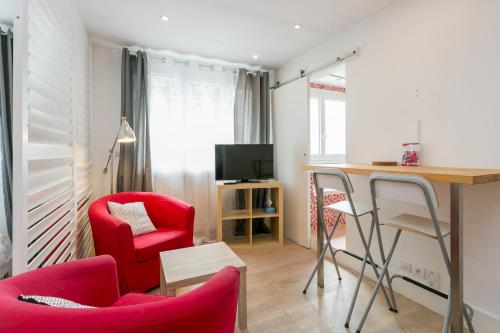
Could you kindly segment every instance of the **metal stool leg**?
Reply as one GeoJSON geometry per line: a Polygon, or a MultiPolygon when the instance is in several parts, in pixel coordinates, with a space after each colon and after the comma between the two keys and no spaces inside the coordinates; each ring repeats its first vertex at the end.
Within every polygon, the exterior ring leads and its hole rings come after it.
{"type": "MultiPolygon", "coordinates": [[[[451,293],[448,293],[448,301],[444,318],[442,329],[442,333],[447,333],[449,332],[449,328],[451,312],[451,293]]],[[[466,309],[465,305],[464,304],[463,311],[464,317],[470,333],[475,333],[475,330],[472,324],[472,321],[470,316],[466,309]]]]}
{"type": "Polygon", "coordinates": [[[469,315],[466,309],[465,304],[464,306],[464,311],[463,309],[465,319],[470,333],[475,333],[475,330],[472,324],[472,319],[469,315]]]}
{"type": "MultiPolygon", "coordinates": [[[[347,328],[349,327],[349,324],[355,304],[361,283],[364,276],[364,272],[366,267],[368,256],[368,254],[365,254],[358,279],[354,294],[350,304],[350,306],[345,324],[344,326],[347,328]]],[[[368,244],[368,248],[370,248],[373,236],[374,226],[375,221],[373,217],[372,218],[369,234],[368,244]]]]}
{"type": "MultiPolygon", "coordinates": [[[[327,246],[329,247],[332,258],[336,271],[339,280],[342,280],[338,266],[335,256],[336,251],[332,248],[331,242],[327,242],[327,246]]],[[[328,235],[326,222],[323,218],[323,229],[322,227],[323,233],[325,238],[328,239],[329,235],[328,235]]],[[[337,216],[334,225],[335,226],[340,220],[341,213],[337,212],[337,216]]]]}
{"type": "Polygon", "coordinates": [[[449,329],[450,320],[451,312],[451,293],[448,293],[448,301],[444,318],[442,329],[442,333],[448,333],[449,329]]]}
{"type": "MultiPolygon", "coordinates": [[[[386,272],[386,276],[389,293],[391,300],[392,306],[389,307],[389,310],[394,312],[397,313],[398,311],[396,302],[393,289],[392,286],[392,282],[389,276],[389,274],[387,270],[386,272]]],[[[385,264],[386,259],[383,247],[382,239],[381,234],[380,225],[377,220],[376,223],[376,229],[379,248],[382,264],[385,264]]],[[[378,218],[378,214],[374,214],[374,218],[376,219],[378,218]]]]}
{"type": "MultiPolygon", "coordinates": [[[[451,274],[451,265],[448,253],[446,249],[445,243],[440,229],[435,224],[436,233],[445,264],[449,274],[451,274]]],[[[451,293],[449,293],[448,299],[447,312],[446,312],[443,324],[442,332],[448,332],[451,308],[451,293]]],[[[475,333],[475,330],[472,324],[472,321],[468,313],[464,303],[463,308],[463,313],[470,333],[475,333]]],[[[433,217],[433,220],[437,220],[437,218],[433,217]]]]}
{"type": "MultiPolygon", "coordinates": [[[[375,275],[378,280],[379,277],[379,272],[374,260],[373,259],[370,252],[370,248],[369,248],[363,233],[359,220],[355,215],[354,217],[358,231],[359,234],[363,245],[368,256],[368,259],[371,265],[375,275]]],[[[382,291],[389,307],[390,309],[392,308],[392,304],[386,291],[384,286],[382,284],[382,291]]]]}
{"type": "Polygon", "coordinates": [[[361,332],[361,330],[376,297],[377,293],[381,286],[387,270],[391,259],[395,250],[397,243],[401,234],[401,229],[398,229],[394,240],[390,250],[388,254],[387,259],[383,267],[383,269],[378,279],[375,287],[373,291],[369,302],[356,332],[357,333],[361,332]]]}
{"type": "MultiPolygon", "coordinates": [[[[331,247],[331,246],[330,242],[333,236],[339,221],[340,217],[340,215],[338,215],[332,230],[330,234],[328,235],[327,236],[327,246],[323,247],[323,249],[318,259],[314,269],[310,276],[308,281],[303,291],[304,295],[306,293],[309,286],[320,264],[321,263],[328,248],[332,251],[332,257],[334,257],[334,253],[331,247]]],[[[336,262],[334,261],[336,268],[336,262]]]]}

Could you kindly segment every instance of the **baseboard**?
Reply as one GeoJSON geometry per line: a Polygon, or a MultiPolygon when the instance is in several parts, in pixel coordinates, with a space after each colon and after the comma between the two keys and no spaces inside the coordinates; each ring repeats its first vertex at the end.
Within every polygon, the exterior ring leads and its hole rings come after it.
{"type": "MultiPolygon", "coordinates": [[[[394,290],[398,293],[427,308],[442,315],[444,314],[446,304],[445,300],[435,295],[429,293],[404,281],[399,281],[394,283],[394,290]]],[[[488,333],[495,333],[500,332],[500,318],[488,312],[473,304],[468,303],[474,310],[474,316],[473,321],[474,327],[477,332],[488,333]]],[[[358,272],[361,262],[353,257],[343,254],[339,252],[336,256],[338,264],[351,271],[358,272]]],[[[365,276],[373,281],[375,277],[373,272],[367,270],[365,276]]],[[[316,243],[314,240],[311,244],[311,250],[315,251],[316,243]]],[[[330,252],[327,252],[326,257],[331,258],[330,252]]]]}

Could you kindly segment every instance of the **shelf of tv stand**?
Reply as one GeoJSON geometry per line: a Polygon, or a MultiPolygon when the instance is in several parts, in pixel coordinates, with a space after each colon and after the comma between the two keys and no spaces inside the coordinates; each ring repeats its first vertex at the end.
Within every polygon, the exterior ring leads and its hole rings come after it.
{"type": "Polygon", "coordinates": [[[225,212],[223,212],[222,216],[222,220],[231,220],[242,219],[251,218],[251,213],[244,209],[241,210],[232,210],[225,212]]]}
{"type": "MultiPolygon", "coordinates": [[[[257,234],[252,236],[252,246],[266,245],[270,245],[280,246],[279,242],[275,240],[271,234],[257,234]]],[[[244,247],[249,245],[249,241],[247,236],[233,236],[229,237],[225,237],[223,241],[231,247],[237,248],[238,247],[244,247]]]]}
{"type": "Polygon", "coordinates": [[[264,218],[279,217],[279,213],[278,212],[272,213],[266,213],[263,209],[259,209],[255,208],[250,212],[245,209],[237,210],[232,210],[225,212],[222,213],[222,220],[236,220],[240,219],[259,218],[264,218]]]}
{"type": "Polygon", "coordinates": [[[266,213],[263,208],[257,209],[253,209],[251,215],[252,218],[260,218],[275,217],[279,217],[280,215],[280,213],[279,212],[271,213],[266,213]]]}
{"type": "Polygon", "coordinates": [[[246,236],[237,236],[237,243],[242,243],[253,244],[254,240],[260,243],[275,243],[283,246],[283,221],[282,217],[283,197],[283,188],[281,182],[274,180],[263,180],[257,183],[250,182],[232,183],[225,183],[221,181],[216,181],[216,211],[217,241],[225,241],[233,245],[234,237],[223,239],[222,232],[222,223],[232,223],[229,221],[245,221],[246,236]],[[263,208],[252,208],[252,191],[259,189],[271,189],[271,196],[276,212],[272,213],[266,213],[263,208]],[[223,194],[225,190],[243,190],[245,197],[245,207],[241,209],[237,209],[224,211],[223,194]],[[259,237],[252,232],[252,223],[254,219],[268,219],[271,221],[271,233],[265,237],[259,237]]]}

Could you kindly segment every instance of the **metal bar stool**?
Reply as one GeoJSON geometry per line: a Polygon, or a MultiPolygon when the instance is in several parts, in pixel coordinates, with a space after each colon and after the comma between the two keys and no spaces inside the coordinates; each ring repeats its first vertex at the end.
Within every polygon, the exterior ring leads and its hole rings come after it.
{"type": "MultiPolygon", "coordinates": [[[[329,170],[327,171],[318,171],[313,173],[314,184],[317,195],[318,228],[322,229],[321,236],[326,238],[326,243],[319,256],[316,264],[303,291],[304,295],[305,294],[326,253],[327,249],[330,250],[335,268],[336,268],[339,280],[342,280],[335,257],[336,253],[341,250],[332,248],[331,241],[335,232],[341,214],[345,214],[354,218],[359,234],[365,250],[362,267],[356,288],[352,300],[345,326],[347,327],[352,313],[362,279],[367,262],[371,265],[377,278],[379,277],[379,272],[370,252],[370,247],[375,225],[375,220],[372,208],[364,204],[353,202],[352,198],[353,188],[349,178],[342,170],[329,170]],[[345,192],[348,200],[341,201],[324,207],[324,208],[334,210],[338,213],[332,231],[328,234],[323,214],[323,202],[322,198],[324,189],[332,189],[345,192]],[[362,230],[359,217],[367,214],[372,215],[369,237],[367,241],[362,230]]],[[[397,311],[395,307],[395,299],[392,289],[391,280],[387,280],[391,298],[390,299],[384,287],[382,289],[390,310],[397,311]]]]}
{"type": "MultiPolygon", "coordinates": [[[[376,228],[379,230],[381,225],[395,228],[397,230],[392,244],[386,258],[383,258],[383,269],[372,292],[370,300],[360,322],[356,332],[360,332],[362,328],[375,299],[377,293],[382,284],[383,276],[388,274],[388,267],[389,265],[402,231],[409,232],[422,236],[437,240],[439,245],[449,274],[451,269],[450,261],[443,238],[450,234],[450,228],[448,223],[438,221],[436,213],[436,209],[438,206],[438,201],[432,184],[424,178],[411,175],[400,175],[377,173],[370,175],[370,187],[376,228]],[[402,214],[381,223],[378,216],[377,198],[384,198],[396,200],[428,208],[430,218],[427,218],[409,214],[402,214]]],[[[470,332],[475,332],[471,322],[472,314],[471,308],[464,304],[464,315],[470,332]]],[[[448,332],[450,316],[450,302],[448,296],[448,303],[443,325],[442,332],[444,333],[448,332]]]]}

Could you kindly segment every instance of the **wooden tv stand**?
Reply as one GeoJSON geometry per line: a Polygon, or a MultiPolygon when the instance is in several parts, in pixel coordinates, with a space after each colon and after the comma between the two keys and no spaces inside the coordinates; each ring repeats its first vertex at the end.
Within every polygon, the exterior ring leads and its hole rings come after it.
{"type": "MultiPolygon", "coordinates": [[[[230,221],[245,220],[246,242],[251,245],[255,242],[275,242],[283,247],[283,188],[281,182],[274,180],[262,180],[257,183],[246,182],[225,184],[223,181],[216,181],[216,237],[217,241],[222,241],[223,239],[223,224],[230,221]],[[252,191],[255,189],[271,189],[271,198],[276,209],[276,213],[267,213],[262,209],[252,208],[252,191]],[[245,205],[244,209],[223,211],[223,190],[244,190],[245,198],[245,205]],[[252,220],[260,218],[270,218],[272,234],[268,237],[260,236],[254,236],[252,232],[252,220]]],[[[241,242],[241,236],[239,240],[236,237],[223,240],[231,244],[233,242],[241,242]]]]}

